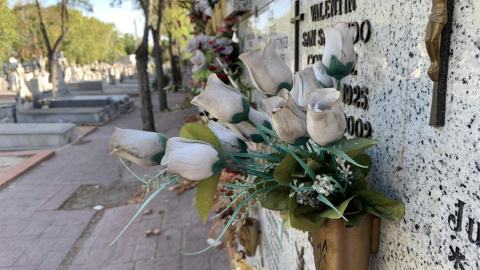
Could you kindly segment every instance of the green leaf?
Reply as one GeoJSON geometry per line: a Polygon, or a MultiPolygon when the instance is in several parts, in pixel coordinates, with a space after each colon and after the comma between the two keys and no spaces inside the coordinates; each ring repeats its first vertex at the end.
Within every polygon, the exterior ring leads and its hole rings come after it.
{"type": "Polygon", "coordinates": [[[327,218],[320,217],[319,213],[317,213],[315,209],[311,207],[299,204],[297,204],[295,196],[288,201],[290,201],[289,205],[290,209],[290,223],[292,227],[304,231],[315,231],[320,229],[323,225],[327,218]]]}
{"type": "Polygon", "coordinates": [[[317,199],[331,208],[331,210],[335,211],[340,217],[346,220],[346,219],[340,211],[324,196],[325,195],[319,194],[317,198],[317,199]]]}
{"type": "Polygon", "coordinates": [[[161,161],[163,158],[165,154],[165,151],[162,151],[158,153],[153,155],[154,156],[150,157],[150,161],[151,161],[156,164],[157,164],[157,165],[161,163],[161,161]]]}
{"type": "Polygon", "coordinates": [[[403,203],[399,201],[391,199],[388,197],[378,192],[370,190],[364,190],[357,192],[358,199],[361,200],[365,207],[365,211],[379,217],[384,218],[388,220],[397,221],[401,220],[404,215],[405,211],[405,207],[403,203]]]}
{"type": "Polygon", "coordinates": [[[183,126],[180,132],[180,137],[193,140],[202,141],[207,143],[211,145],[217,149],[222,149],[221,144],[212,130],[206,126],[198,123],[188,123],[183,126]]]}
{"type": "Polygon", "coordinates": [[[348,206],[350,202],[354,197],[351,197],[335,208],[339,211],[335,211],[334,209],[328,209],[321,213],[320,216],[325,218],[332,219],[340,219],[344,213],[348,206]]]}
{"type": "Polygon", "coordinates": [[[257,178],[254,180],[255,188],[252,188],[248,189],[248,194],[250,195],[254,193],[258,190],[267,188],[276,186],[279,184],[275,181],[271,181],[265,182],[264,179],[260,178],[257,178]]]}
{"type": "Polygon", "coordinates": [[[325,167],[320,163],[311,158],[308,158],[307,162],[306,163],[309,168],[314,172],[316,172],[322,168],[323,167],[325,167]]]}
{"type": "Polygon", "coordinates": [[[279,211],[288,210],[289,208],[289,196],[291,192],[291,188],[289,187],[281,187],[270,191],[266,194],[265,198],[261,200],[261,206],[267,209],[275,211],[279,211]]]}
{"type": "MultiPolygon", "coordinates": [[[[165,149],[155,154],[151,157],[150,158],[151,161],[156,164],[160,164],[163,157],[165,153],[165,149]]],[[[161,134],[157,134],[159,139],[159,142],[163,145],[164,149],[166,148],[166,146],[168,139],[167,137],[161,134]]]]}
{"type": "Polygon", "coordinates": [[[372,161],[369,155],[365,154],[361,154],[352,159],[356,162],[363,165],[367,166],[367,168],[360,168],[364,176],[367,176],[369,173],[372,167],[372,161]]]}
{"type": "Polygon", "coordinates": [[[196,71],[193,76],[193,79],[197,80],[201,79],[205,80],[213,73],[207,68],[209,67],[205,66],[204,67],[196,71]]]}
{"type": "Polygon", "coordinates": [[[366,138],[356,138],[352,139],[346,140],[339,142],[340,150],[348,155],[349,157],[354,158],[359,155],[361,154],[367,149],[377,144],[378,140],[373,140],[366,138]]]}
{"type": "Polygon", "coordinates": [[[292,183],[293,179],[292,174],[294,173],[296,169],[297,163],[296,159],[290,154],[288,154],[276,167],[274,171],[273,175],[276,181],[280,184],[285,186],[289,186],[292,183]]]}
{"type": "Polygon", "coordinates": [[[367,215],[367,213],[365,212],[361,212],[361,213],[351,216],[347,217],[349,218],[348,221],[344,221],[345,226],[350,227],[360,227],[362,224],[367,215]]]}
{"type": "Polygon", "coordinates": [[[282,219],[285,223],[285,229],[289,229],[291,227],[290,218],[290,211],[288,210],[283,210],[285,211],[280,211],[280,215],[282,219]]]}
{"type": "Polygon", "coordinates": [[[348,206],[344,213],[345,216],[348,216],[348,219],[350,219],[350,216],[359,214],[360,213],[363,211],[363,206],[361,201],[357,199],[355,199],[351,201],[348,206]]]}
{"type": "Polygon", "coordinates": [[[197,187],[196,201],[196,205],[197,211],[204,224],[205,224],[212,207],[214,198],[217,188],[218,183],[220,179],[221,173],[217,173],[217,174],[206,179],[200,181],[197,187]]]}

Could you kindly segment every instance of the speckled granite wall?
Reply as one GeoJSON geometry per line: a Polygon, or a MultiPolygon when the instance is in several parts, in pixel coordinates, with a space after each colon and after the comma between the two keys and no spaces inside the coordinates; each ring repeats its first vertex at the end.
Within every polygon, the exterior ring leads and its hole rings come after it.
{"type": "MultiPolygon", "coordinates": [[[[356,0],[356,11],[313,23],[309,6],[325,1],[319,0],[300,0],[301,12],[305,13],[305,21],[300,24],[300,33],[341,22],[360,22],[368,18],[372,26],[372,37],[367,43],[359,42],[355,47],[358,54],[357,75],[349,78],[345,83],[369,88],[369,109],[365,110],[345,105],[347,115],[370,122],[373,128],[373,137],[381,142],[370,153],[373,159],[374,169],[369,177],[372,187],[404,202],[407,210],[404,220],[399,223],[383,222],[382,227],[380,253],[371,256],[371,270],[403,269],[480,269],[480,83],[480,0],[455,0],[448,84],[446,122],[444,128],[434,128],[428,125],[432,95],[432,84],[427,75],[429,59],[423,42],[431,6],[431,0],[394,1],[356,0]]],[[[282,252],[278,253],[280,238],[280,219],[272,212],[260,210],[259,217],[263,227],[263,242],[255,258],[249,260],[260,269],[297,269],[298,252],[304,247],[305,269],[314,269],[311,246],[305,233],[291,229],[284,235],[282,252]]],[[[274,33],[278,39],[288,39],[287,46],[278,46],[277,51],[293,69],[293,57],[294,27],[288,21],[293,16],[293,0],[275,0],[266,5],[266,0],[259,4],[258,17],[253,16],[245,17],[240,26],[241,43],[246,51],[250,50],[257,40],[274,33]]],[[[301,69],[307,66],[308,55],[322,54],[323,47],[301,47],[301,69]]]]}

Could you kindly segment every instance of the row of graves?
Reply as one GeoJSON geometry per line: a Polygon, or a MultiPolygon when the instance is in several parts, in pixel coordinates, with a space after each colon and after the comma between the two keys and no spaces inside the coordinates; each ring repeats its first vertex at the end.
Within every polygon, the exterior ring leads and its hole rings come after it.
{"type": "Polygon", "coordinates": [[[20,65],[16,60],[11,58],[8,65],[3,65],[3,72],[0,76],[0,151],[5,150],[30,149],[61,146],[70,143],[78,138],[78,126],[89,125],[97,126],[102,125],[122,114],[128,113],[134,110],[134,102],[130,97],[138,95],[137,81],[135,74],[135,56],[123,56],[114,64],[101,63],[97,62],[89,65],[77,65],[66,60],[61,52],[56,56],[57,66],[57,87],[53,91],[44,59],[40,57],[31,64],[20,65]]]}

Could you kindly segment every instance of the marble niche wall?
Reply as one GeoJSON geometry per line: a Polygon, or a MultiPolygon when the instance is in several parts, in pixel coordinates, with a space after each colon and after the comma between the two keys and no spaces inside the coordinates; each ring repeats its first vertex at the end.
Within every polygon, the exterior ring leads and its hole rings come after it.
{"type": "MultiPolygon", "coordinates": [[[[446,122],[444,127],[436,128],[428,125],[432,100],[432,83],[426,75],[430,62],[424,43],[425,32],[432,1],[362,0],[300,0],[300,11],[305,14],[305,19],[300,24],[300,68],[304,68],[313,63],[324,50],[322,45],[301,46],[303,34],[340,22],[361,22],[368,20],[371,25],[371,35],[367,43],[361,40],[354,46],[359,57],[355,75],[345,80],[344,84],[368,88],[369,107],[365,110],[351,105],[345,105],[346,114],[355,121],[369,122],[372,127],[372,138],[379,140],[379,144],[368,152],[373,158],[373,169],[369,177],[371,187],[405,203],[407,212],[400,223],[382,222],[380,252],[371,256],[371,270],[401,269],[480,269],[480,175],[480,0],[455,0],[448,80],[446,122]],[[313,20],[311,6],[318,5],[342,5],[342,12],[332,16],[326,16],[321,20],[313,20]]],[[[252,12],[242,17],[239,29],[240,44],[243,51],[250,51],[259,40],[273,39],[278,53],[293,70],[295,32],[290,20],[294,15],[294,0],[257,1],[252,0],[252,12]]],[[[262,228],[262,243],[254,257],[248,260],[259,269],[297,269],[302,257],[305,263],[305,269],[314,269],[312,248],[306,233],[291,229],[285,232],[281,249],[280,244],[281,219],[273,212],[261,210],[258,214],[262,228]]],[[[261,103],[262,95],[256,94],[257,102],[261,103]]]]}

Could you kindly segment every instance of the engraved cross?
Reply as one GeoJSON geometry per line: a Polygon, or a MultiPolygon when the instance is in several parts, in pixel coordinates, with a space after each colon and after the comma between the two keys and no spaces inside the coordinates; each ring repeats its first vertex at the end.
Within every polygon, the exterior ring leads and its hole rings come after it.
{"type": "Polygon", "coordinates": [[[295,72],[299,70],[299,49],[300,29],[300,22],[304,20],[304,13],[300,13],[300,5],[299,0],[295,0],[295,17],[291,19],[291,23],[295,23],[295,31],[294,52],[294,64],[295,72]]]}

